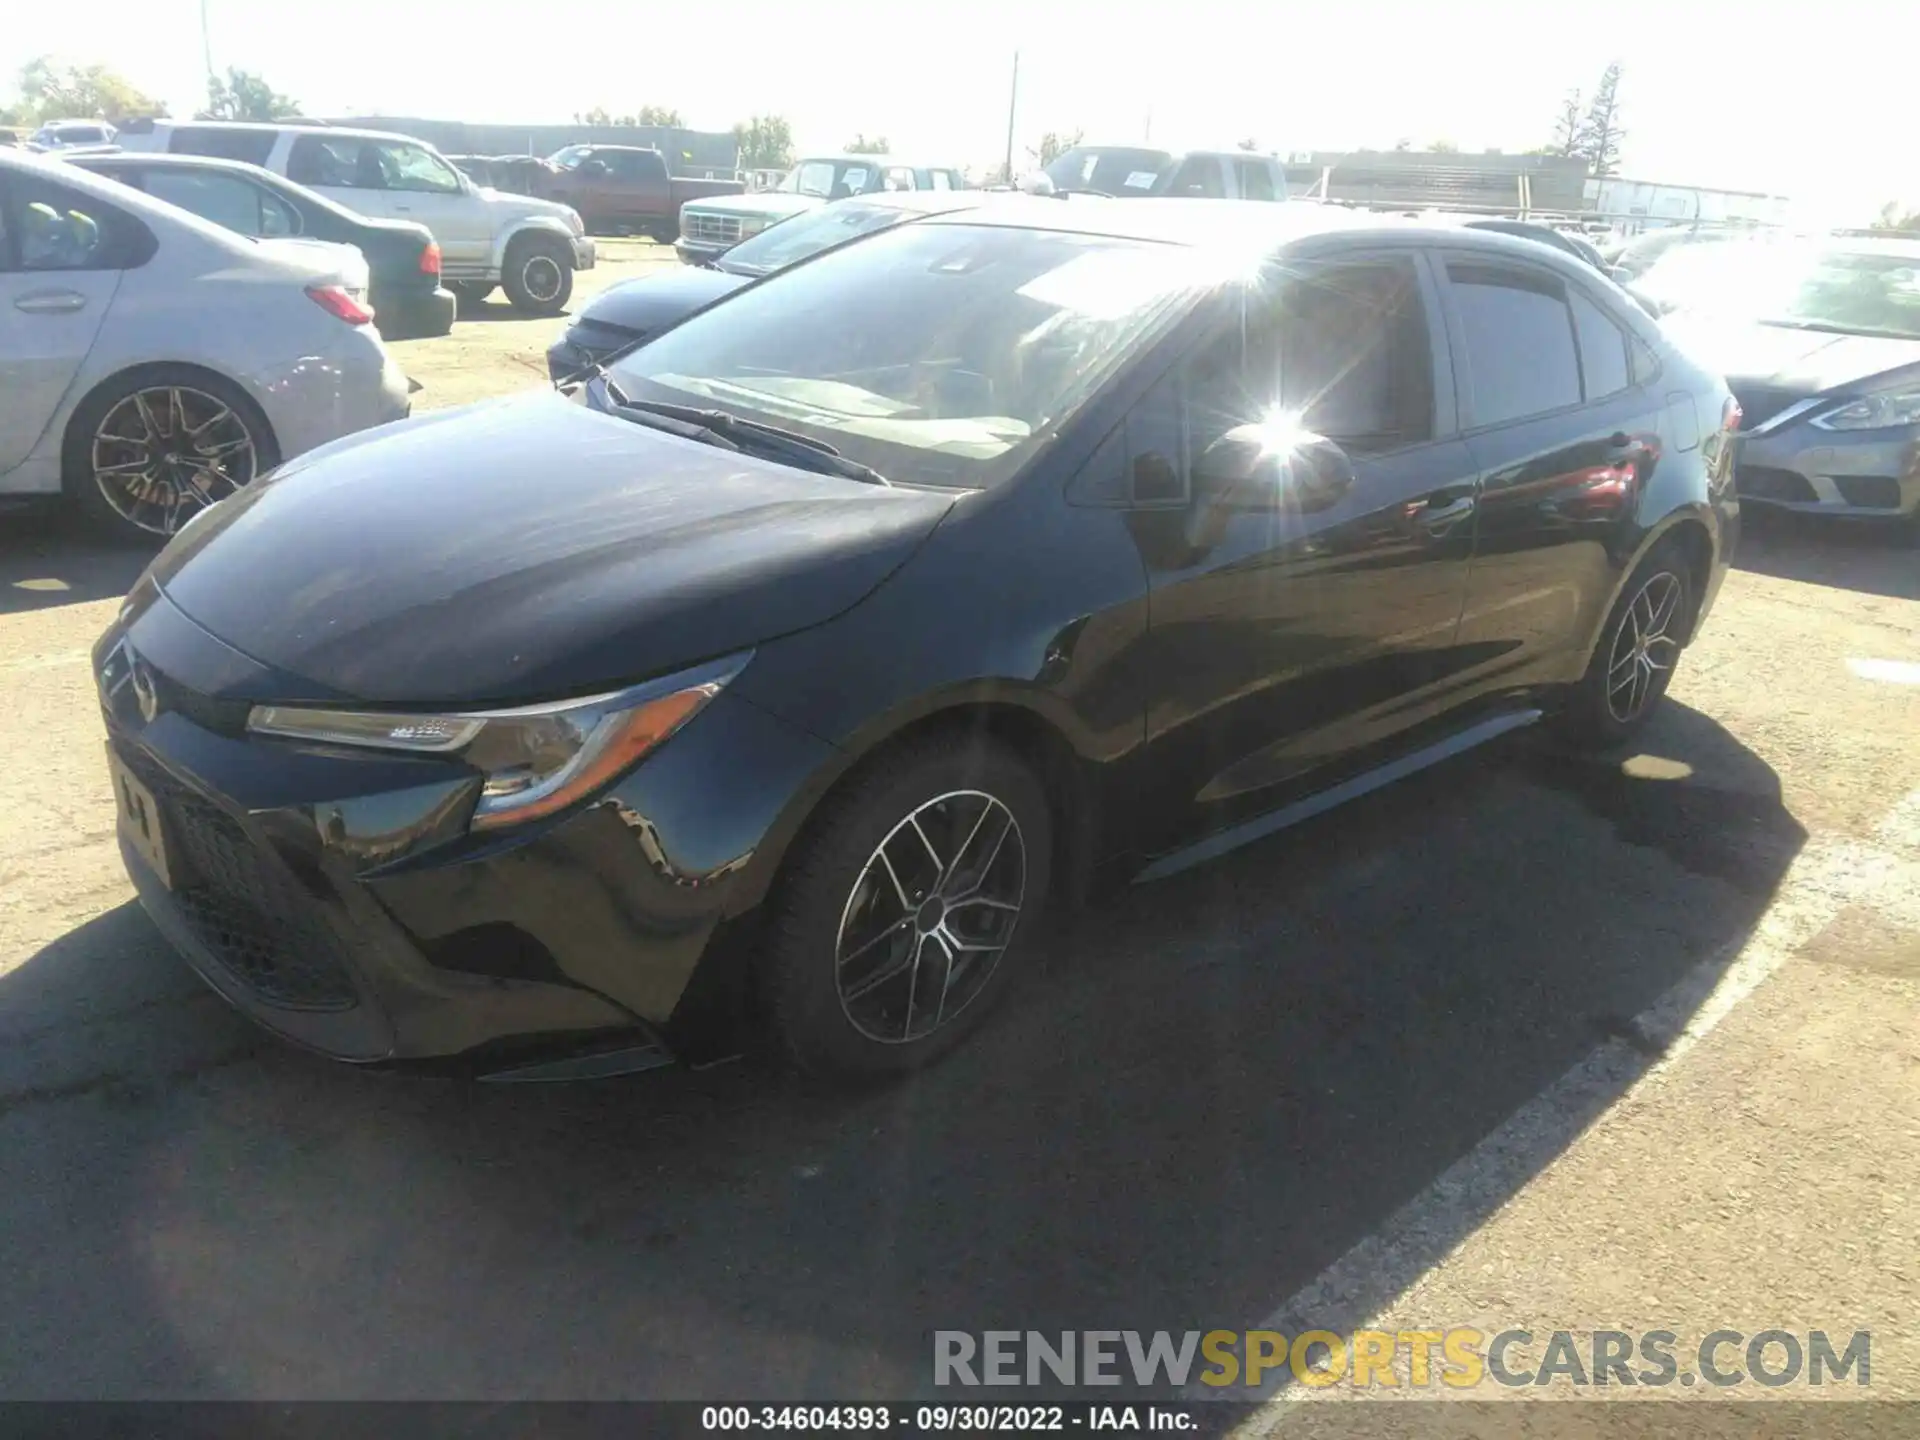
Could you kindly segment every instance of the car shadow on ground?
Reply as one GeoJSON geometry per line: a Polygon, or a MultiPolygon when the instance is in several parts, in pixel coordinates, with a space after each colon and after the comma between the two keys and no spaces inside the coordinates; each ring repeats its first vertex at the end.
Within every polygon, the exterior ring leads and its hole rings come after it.
{"type": "MultiPolygon", "coordinates": [[[[0,1253],[14,1298],[0,1313],[0,1392],[13,1396],[650,1398],[927,1396],[934,1329],[1245,1329],[1260,1320],[1659,997],[1732,961],[1806,839],[1769,768],[1709,718],[1670,704],[1631,761],[1572,757],[1531,736],[1470,756],[1173,880],[1122,890],[1055,924],[1003,1012],[940,1066],[886,1088],[846,1091],[801,1086],[758,1061],[576,1086],[511,1087],[348,1071],[271,1042],[196,988],[131,905],[82,926],[0,979],[1,1121],[15,1131],[0,1163],[0,1253]]],[[[1483,1221],[1505,1193],[1455,1207],[1404,1258],[1426,1266],[1483,1221]]],[[[1592,1116],[1532,1138],[1525,1173],[1546,1165],[1592,1116]]],[[[1359,1293],[1314,1320],[1338,1331],[1390,1296],[1359,1293]]]]}
{"type": "Polygon", "coordinates": [[[1894,524],[1838,520],[1830,517],[1792,515],[1766,516],[1755,522],[1753,508],[1748,507],[1734,562],[1739,570],[1899,599],[1920,599],[1920,542],[1894,524]]]}
{"type": "Polygon", "coordinates": [[[116,597],[127,591],[159,549],[159,541],[105,539],[62,505],[0,510],[0,615],[116,597]]]}
{"type": "Polygon", "coordinates": [[[483,301],[461,300],[456,323],[540,322],[568,318],[577,312],[578,306],[572,303],[552,315],[537,315],[517,310],[497,292],[483,301]]]}

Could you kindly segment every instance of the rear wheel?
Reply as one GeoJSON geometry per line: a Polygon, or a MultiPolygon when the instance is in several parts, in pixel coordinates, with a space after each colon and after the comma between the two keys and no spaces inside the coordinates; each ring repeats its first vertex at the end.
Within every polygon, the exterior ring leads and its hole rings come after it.
{"type": "Polygon", "coordinates": [[[237,492],[279,463],[277,445],[264,415],[245,393],[223,378],[187,367],[156,365],[127,372],[99,388],[78,407],[68,428],[63,455],[63,487],[88,521],[125,539],[167,539],[201,511],[237,492]]]}
{"type": "Polygon", "coordinates": [[[495,288],[494,282],[485,281],[464,280],[449,282],[448,286],[463,304],[477,304],[487,299],[495,288]]]}
{"type": "Polygon", "coordinates": [[[523,236],[509,244],[501,282],[515,310],[536,315],[547,316],[559,314],[570,297],[573,283],[573,261],[570,249],[555,238],[544,236],[523,236]]]}
{"type": "Polygon", "coordinates": [[[905,1072],[933,1060],[981,1022],[1013,977],[1048,894],[1052,819],[1043,787],[1017,758],[994,744],[943,734],[914,744],[883,760],[832,801],[809,831],[781,888],[764,982],[771,1016],[788,1053],[802,1069],[816,1073],[866,1075],[905,1072]]]}
{"type": "Polygon", "coordinates": [[[1603,749],[1624,742],[1645,725],[1668,688],[1692,619],[1695,600],[1687,557],[1679,544],[1664,540],[1647,556],[1633,574],[1610,615],[1588,669],[1560,718],[1562,731],[1577,744],[1603,749]]]}

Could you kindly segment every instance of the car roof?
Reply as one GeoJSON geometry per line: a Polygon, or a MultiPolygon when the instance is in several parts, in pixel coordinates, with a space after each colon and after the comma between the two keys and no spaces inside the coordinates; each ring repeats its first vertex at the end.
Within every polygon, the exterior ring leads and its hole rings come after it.
{"type": "Polygon", "coordinates": [[[1373,243],[1390,245],[1422,240],[1456,250],[1479,250],[1541,265],[1559,265],[1569,274],[1591,279],[1595,271],[1569,249],[1484,228],[1412,220],[1310,201],[1262,201],[1165,198],[1044,197],[1001,192],[991,192],[992,201],[959,213],[930,215],[925,224],[987,225],[1049,230],[1261,255],[1322,236],[1338,236],[1360,247],[1373,243]]]}
{"type": "Polygon", "coordinates": [[[823,153],[806,153],[799,157],[789,169],[796,169],[801,165],[809,163],[868,163],[887,168],[898,168],[944,170],[960,173],[964,167],[944,162],[927,163],[920,159],[889,154],[855,153],[823,153]]]}
{"type": "Polygon", "coordinates": [[[110,151],[86,152],[62,156],[67,162],[87,169],[144,168],[220,169],[257,177],[263,176],[276,180],[282,179],[272,172],[254,164],[225,157],[199,155],[187,153],[130,151],[116,149],[110,151]]]}
{"type": "MultiPolygon", "coordinates": [[[[189,128],[258,133],[265,132],[278,133],[283,132],[360,139],[399,141],[433,148],[429,142],[397,132],[296,121],[278,121],[264,122],[246,121],[157,119],[151,122],[151,133],[189,128]]],[[[142,131],[130,130],[126,133],[138,134],[142,131]]]]}

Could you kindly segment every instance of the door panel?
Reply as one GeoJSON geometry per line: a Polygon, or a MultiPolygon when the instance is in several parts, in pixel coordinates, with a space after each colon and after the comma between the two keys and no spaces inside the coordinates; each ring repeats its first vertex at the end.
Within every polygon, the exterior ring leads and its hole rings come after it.
{"type": "Polygon", "coordinates": [[[1207,444],[1234,424],[1258,422],[1279,407],[1347,446],[1356,478],[1347,492],[1317,511],[1286,502],[1230,516],[1216,543],[1195,551],[1190,505],[1136,510],[1130,520],[1149,573],[1151,601],[1149,735],[1163,805],[1184,806],[1199,831],[1271,806],[1275,787],[1313,767],[1426,719],[1420,697],[1438,692],[1463,663],[1455,642],[1472,550],[1475,464],[1436,402],[1444,387],[1435,371],[1438,314],[1414,256],[1402,253],[1313,268],[1264,288],[1244,324],[1190,359],[1128,420],[1136,483],[1165,485],[1168,452],[1183,447],[1186,472],[1207,444]]]}
{"type": "Polygon", "coordinates": [[[127,242],[125,217],[85,195],[39,179],[21,176],[0,187],[0,333],[7,337],[0,347],[0,475],[15,468],[36,448],[94,343],[120,281],[119,261],[127,242]]]}
{"type": "Polygon", "coordinates": [[[1461,345],[1463,409],[1481,424],[1467,436],[1481,482],[1476,544],[1459,641],[1465,650],[1481,653],[1484,680],[1503,687],[1574,680],[1585,665],[1584,647],[1612,585],[1611,543],[1630,521],[1640,488],[1659,453],[1659,406],[1630,381],[1623,334],[1587,294],[1555,274],[1453,256],[1444,263],[1448,313],[1461,345]],[[1548,413],[1515,416],[1514,412],[1558,402],[1548,413]]]}

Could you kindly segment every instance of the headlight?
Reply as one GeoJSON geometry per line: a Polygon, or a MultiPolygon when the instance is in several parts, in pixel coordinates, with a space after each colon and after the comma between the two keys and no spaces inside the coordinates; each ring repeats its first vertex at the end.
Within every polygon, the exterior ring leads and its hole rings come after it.
{"type": "Polygon", "coordinates": [[[1820,428],[1837,431],[1847,431],[1920,425],[1920,390],[1865,396],[1829,413],[1812,418],[1811,423],[1820,428]]]}
{"type": "Polygon", "coordinates": [[[248,730],[260,735],[390,751],[457,756],[486,777],[470,824],[474,830],[497,829],[553,814],[600,788],[664,742],[699,711],[745,666],[749,652],[613,694],[499,711],[440,713],[359,712],[258,705],[249,713],[248,730]]]}

